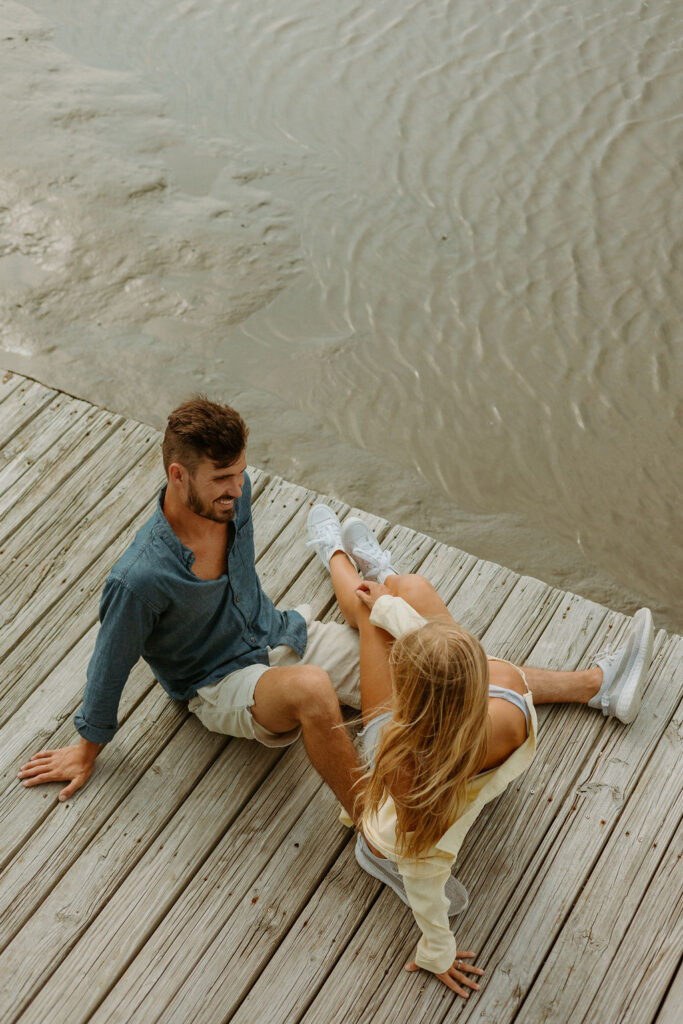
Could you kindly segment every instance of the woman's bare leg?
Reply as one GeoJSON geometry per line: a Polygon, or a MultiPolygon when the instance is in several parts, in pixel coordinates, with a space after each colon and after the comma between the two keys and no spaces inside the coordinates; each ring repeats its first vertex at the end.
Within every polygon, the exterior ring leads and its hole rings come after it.
{"type": "Polygon", "coordinates": [[[364,724],[390,709],[392,689],[389,665],[389,653],[394,639],[385,631],[371,624],[369,620],[370,612],[356,596],[356,590],[362,579],[345,553],[337,550],[331,557],[330,566],[332,581],[340,609],[347,623],[360,631],[360,661],[361,711],[364,724]]]}

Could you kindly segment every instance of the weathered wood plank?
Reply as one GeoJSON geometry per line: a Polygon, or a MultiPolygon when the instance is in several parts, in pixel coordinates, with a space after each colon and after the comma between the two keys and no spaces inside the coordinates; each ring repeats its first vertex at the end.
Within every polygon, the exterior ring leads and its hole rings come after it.
{"type": "MultiPolygon", "coordinates": [[[[649,961],[642,955],[635,955],[634,939],[628,940],[628,955],[623,974],[615,969],[615,958],[669,846],[683,815],[683,800],[679,772],[681,749],[680,729],[682,705],[657,745],[621,817],[549,954],[521,1009],[522,1015],[533,1020],[582,1020],[596,1012],[595,1000],[605,1004],[596,1018],[606,1023],[624,1021],[625,988],[638,1006],[643,1019],[652,1019],[671,976],[659,970],[658,985],[654,983],[649,961]],[[613,990],[608,1001],[601,990],[603,983],[613,990]],[[572,975],[573,985],[567,986],[567,976],[572,975]]],[[[683,891],[683,885],[668,891],[666,905],[660,905],[645,931],[647,949],[657,933],[670,934],[671,928],[661,929],[661,919],[683,891]]]]}
{"type": "Polygon", "coordinates": [[[27,379],[20,375],[0,368],[0,403],[4,402],[4,400],[21,386],[27,382],[27,379]]]}
{"type": "MultiPolygon", "coordinates": [[[[64,498],[61,489],[76,469],[100,447],[126,421],[91,408],[73,424],[69,424],[60,435],[51,429],[46,430],[49,447],[29,465],[11,489],[4,490],[0,497],[0,540],[5,556],[19,558],[26,552],[24,535],[14,544],[10,540],[26,520],[44,508],[58,508],[64,516],[64,498]]],[[[24,454],[31,459],[32,453],[19,449],[19,465],[24,454]]],[[[11,445],[8,455],[16,450],[11,445]]],[[[67,504],[71,515],[75,511],[67,504]]],[[[11,464],[6,469],[11,472],[11,464]]]]}
{"type": "Polygon", "coordinates": [[[107,466],[103,471],[87,464],[81,465],[61,488],[61,502],[44,502],[35,512],[13,535],[9,543],[14,552],[23,551],[24,555],[14,556],[3,576],[0,589],[5,619],[10,621],[34,594],[52,567],[64,560],[72,578],[75,560],[70,557],[72,547],[80,548],[87,531],[96,535],[95,546],[102,548],[101,524],[107,521],[112,503],[124,494],[129,498],[138,489],[149,499],[158,487],[157,451],[151,450],[151,439],[147,430],[127,430],[125,423],[115,434],[103,442],[97,453],[97,460],[107,466]],[[68,516],[63,515],[65,507],[71,510],[68,516]]]}
{"type": "MultiPolygon", "coordinates": [[[[656,1018],[656,1024],[679,1024],[683,1002],[683,962],[679,961],[678,969],[674,980],[668,992],[656,1018]]],[[[679,909],[678,920],[680,924],[681,914],[679,909]]]]}
{"type": "MultiPolygon", "coordinates": [[[[77,741],[78,737],[73,724],[73,714],[81,702],[84,676],[94,637],[94,631],[87,635],[47,679],[41,691],[35,693],[3,730],[0,748],[5,785],[0,798],[0,824],[2,861],[6,862],[37,826],[57,805],[57,795],[61,787],[55,784],[27,789],[18,781],[17,772],[30,756],[40,750],[64,746],[77,741]]],[[[147,666],[140,662],[134,669],[125,689],[119,711],[119,721],[122,726],[131,713],[155,685],[147,666]]],[[[113,756],[117,744],[110,746],[99,757],[89,787],[102,769],[102,764],[113,756]]]]}
{"type": "MultiPolygon", "coordinates": [[[[244,808],[281,753],[255,743],[212,736],[202,730],[196,719],[189,719],[119,808],[116,828],[132,826],[140,844],[127,843],[128,852],[136,846],[142,856],[125,875],[108,863],[112,853],[121,862],[121,853],[104,827],[62,880],[40,912],[48,929],[56,929],[47,911],[61,904],[70,906],[75,913],[60,921],[60,930],[43,954],[53,963],[64,960],[48,974],[44,963],[37,982],[46,981],[36,998],[22,1017],[22,1022],[76,1022],[88,1020],[108,991],[178,898],[187,884],[199,871],[218,840],[244,808]],[[151,843],[145,816],[148,803],[158,801],[162,778],[174,785],[186,775],[188,780],[197,779],[168,823],[151,843]],[[206,740],[227,743],[221,754],[207,769],[206,740]],[[185,774],[178,771],[178,756],[188,766],[185,774]],[[120,925],[125,920],[126,942],[121,942],[120,925]],[[100,895],[100,887],[111,895],[105,904],[100,895]]],[[[38,929],[37,942],[43,943],[38,929]]]]}
{"type": "Polygon", "coordinates": [[[4,612],[8,617],[0,643],[0,657],[8,652],[22,637],[36,618],[46,612],[57,600],[63,588],[74,585],[98,556],[109,547],[111,537],[118,535],[128,506],[134,502],[133,493],[141,503],[149,501],[156,487],[153,473],[156,467],[155,452],[148,452],[130,468],[127,480],[118,482],[100,497],[97,506],[75,522],[59,529],[59,544],[50,549],[41,543],[42,558],[35,568],[31,562],[17,573],[17,592],[6,595],[4,612]],[[104,523],[109,523],[112,533],[104,532],[104,523]],[[30,617],[23,612],[30,601],[30,617]],[[128,490],[128,484],[134,485],[135,491],[128,490]]]}
{"type": "Polygon", "coordinates": [[[10,394],[6,398],[0,406],[0,449],[14,438],[38,413],[56,397],[57,392],[34,382],[26,381],[10,394]]]}
{"type": "Polygon", "coordinates": [[[290,484],[278,477],[271,479],[260,498],[258,505],[253,517],[255,544],[262,558],[266,555],[270,547],[301,506],[308,500],[312,493],[303,488],[290,484]]]}
{"type": "MultiPolygon", "coordinates": [[[[0,542],[5,557],[9,564],[26,556],[28,539],[25,531],[19,532],[31,517],[38,516],[35,527],[48,520],[49,512],[64,514],[67,507],[73,515],[74,509],[65,500],[62,491],[72,474],[107,440],[112,436],[124,421],[112,422],[112,418],[96,411],[88,414],[86,421],[75,425],[63,438],[34,465],[30,467],[16,490],[9,490],[0,497],[0,542]]],[[[91,465],[83,476],[93,472],[91,465]]]]}
{"type": "MultiPolygon", "coordinates": [[[[526,586],[521,580],[529,579],[489,562],[477,562],[456,591],[452,599],[448,602],[449,610],[455,619],[476,636],[482,638],[490,625],[516,589],[521,594],[526,586]]],[[[528,584],[537,596],[538,600],[547,599],[549,588],[535,580],[528,584]]],[[[492,647],[489,654],[497,654],[492,647]]]]}
{"type": "Polygon", "coordinates": [[[180,1020],[202,1024],[209,1016],[224,1020],[235,1011],[287,933],[292,921],[318,884],[319,880],[347,839],[346,832],[337,822],[338,811],[331,791],[320,785],[315,794],[261,872],[255,885],[242,898],[201,958],[201,971],[193,970],[157,1017],[159,1024],[180,1020]],[[252,892],[256,892],[258,903],[254,905],[252,892]]]}
{"type": "MultiPolygon", "coordinates": [[[[54,855],[67,856],[73,866],[58,883],[0,957],[0,968],[8,977],[20,967],[21,983],[0,987],[0,1010],[16,1016],[41,980],[48,978],[73,944],[137,866],[150,846],[155,843],[154,869],[177,894],[180,890],[179,875],[186,883],[219,838],[240,807],[262,781],[277,755],[268,751],[238,749],[231,756],[223,757],[220,771],[211,771],[211,788],[201,783],[202,775],[229,741],[226,737],[206,732],[197,720],[190,717],[151,764],[148,749],[144,751],[145,774],[140,771],[134,757],[143,745],[139,743],[128,750],[126,762],[106,779],[99,798],[105,797],[112,807],[102,815],[94,798],[78,812],[87,832],[104,825],[77,862],[72,854],[75,843],[64,830],[54,855]],[[177,809],[199,784],[204,801],[191,800],[190,809],[177,809]],[[198,817],[206,825],[201,834],[193,835],[187,825],[196,825],[198,817]],[[216,805],[215,792],[228,799],[221,808],[216,805]],[[187,859],[178,861],[179,848],[187,859]],[[240,793],[240,803],[233,801],[240,793]]],[[[154,885],[157,898],[153,905],[145,891],[137,889],[135,898],[146,906],[127,903],[119,908],[127,928],[132,927],[135,916],[139,928],[149,929],[149,914],[158,915],[160,902],[170,906],[170,893],[161,891],[158,878],[154,885]]],[[[151,882],[149,859],[137,871],[138,884],[143,874],[151,882]]],[[[113,931],[98,931],[108,944],[113,931]]],[[[160,713],[167,716],[172,709],[168,703],[160,713]]],[[[93,953],[90,939],[86,947],[93,953]]]]}
{"type": "MultiPolygon", "coordinates": [[[[34,820],[34,828],[21,845],[17,854],[3,871],[0,895],[0,933],[5,944],[21,928],[56,882],[87,845],[100,826],[115,812],[124,797],[179,728],[186,716],[183,707],[168,701],[155,689],[146,695],[111,747],[86,786],[72,799],[61,805],[53,800],[59,788],[50,784],[48,797],[43,801],[38,787],[23,791],[23,801],[18,804],[17,815],[34,820]],[[35,826],[35,809],[46,811],[50,812],[35,826]]],[[[146,817],[152,822],[154,814],[149,806],[146,817]]],[[[205,737],[208,747],[212,746],[215,737],[205,737]]],[[[162,804],[167,794],[159,793],[162,804]]]]}
{"type": "MultiPolygon", "coordinates": [[[[642,900],[590,1010],[590,1018],[618,1024],[638,1024],[654,1020],[663,994],[680,964],[683,945],[683,868],[681,861],[683,831],[680,827],[670,844],[642,900]]],[[[657,1020],[680,1021],[682,1006],[680,979],[665,996],[664,1008],[657,1020]]]]}
{"type": "Polygon", "coordinates": [[[421,532],[415,531],[403,526],[395,526],[390,527],[382,536],[381,544],[382,548],[391,551],[394,566],[399,574],[420,572],[427,558],[434,548],[436,544],[435,540],[421,532]]]}
{"type": "Polygon", "coordinates": [[[477,564],[477,558],[437,541],[421,565],[419,571],[434,587],[446,605],[452,600],[454,594],[477,564]]]}
{"type": "Polygon", "coordinates": [[[54,400],[40,411],[25,427],[0,449],[0,495],[2,499],[0,514],[7,508],[7,492],[12,489],[11,505],[27,490],[26,477],[35,461],[49,457],[53,446],[61,443],[63,438],[79,420],[86,416],[93,417],[97,411],[85,402],[75,402],[62,395],[58,394],[54,400]]]}
{"type": "Polygon", "coordinates": [[[158,1019],[161,1010],[204,961],[219,938],[221,928],[239,910],[260,917],[265,907],[258,904],[262,897],[268,906],[272,900],[263,889],[263,880],[280,859],[292,857],[303,867],[306,856],[304,850],[295,848],[290,838],[292,829],[323,784],[310,768],[302,743],[289,748],[244,810],[230,827],[184,891],[91,1019],[95,1022],[158,1019]]]}
{"type": "MultiPolygon", "coordinates": [[[[329,869],[262,971],[245,993],[240,1004],[230,1018],[231,1024],[251,1024],[255,1021],[268,1020],[269,1024],[299,1020],[317,994],[321,991],[332,968],[347,948],[352,951],[356,934],[371,907],[384,888],[378,881],[359,869],[354,856],[354,841],[350,840],[329,869]]],[[[398,906],[389,899],[392,908],[398,906]]]]}

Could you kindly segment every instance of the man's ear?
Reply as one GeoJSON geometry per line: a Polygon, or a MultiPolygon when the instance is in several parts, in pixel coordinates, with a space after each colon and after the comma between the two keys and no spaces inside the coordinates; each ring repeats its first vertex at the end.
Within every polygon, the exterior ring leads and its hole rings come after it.
{"type": "Polygon", "coordinates": [[[182,465],[178,463],[173,463],[169,466],[168,473],[169,482],[177,486],[182,485],[186,471],[182,465]]]}

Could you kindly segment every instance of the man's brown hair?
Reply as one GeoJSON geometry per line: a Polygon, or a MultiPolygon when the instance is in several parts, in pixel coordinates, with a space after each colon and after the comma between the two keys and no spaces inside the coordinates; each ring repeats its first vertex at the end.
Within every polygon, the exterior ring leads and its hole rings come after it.
{"type": "Polygon", "coordinates": [[[183,403],[170,413],[162,445],[164,468],[167,474],[170,465],[175,462],[181,463],[192,475],[203,458],[211,459],[218,467],[229,466],[237,460],[245,448],[249,430],[239,413],[229,406],[214,402],[202,395],[197,395],[183,403]]]}

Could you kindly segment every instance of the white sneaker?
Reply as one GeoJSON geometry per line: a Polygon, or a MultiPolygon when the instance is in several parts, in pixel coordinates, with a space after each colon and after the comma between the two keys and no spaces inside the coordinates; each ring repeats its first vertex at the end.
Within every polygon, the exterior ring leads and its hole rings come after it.
{"type": "Polygon", "coordinates": [[[598,657],[596,663],[603,670],[603,681],[597,695],[589,701],[589,707],[602,708],[604,716],[615,717],[626,724],[633,721],[638,713],[650,663],[652,658],[654,632],[651,611],[642,607],[633,617],[631,627],[622,644],[614,652],[609,645],[598,657]]]}
{"type": "Polygon", "coordinates": [[[391,553],[381,548],[378,541],[370,527],[358,517],[349,517],[345,521],[341,529],[344,550],[351,556],[356,564],[361,575],[366,579],[383,583],[388,575],[397,573],[391,563],[391,553]]]}
{"type": "Polygon", "coordinates": [[[323,504],[315,504],[308,514],[307,524],[308,533],[310,538],[306,546],[313,548],[325,567],[329,570],[331,557],[336,550],[344,551],[341,534],[340,522],[336,514],[330,507],[323,504]]]}

